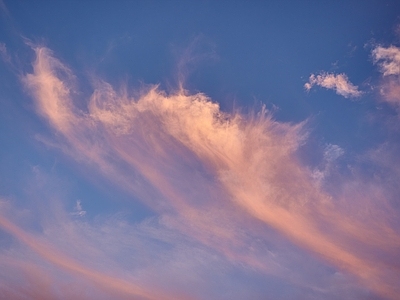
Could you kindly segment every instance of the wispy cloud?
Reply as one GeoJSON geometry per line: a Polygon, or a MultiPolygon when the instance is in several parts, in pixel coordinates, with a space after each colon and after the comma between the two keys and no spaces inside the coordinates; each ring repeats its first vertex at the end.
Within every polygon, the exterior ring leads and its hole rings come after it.
{"type": "Polygon", "coordinates": [[[313,171],[313,176],[318,184],[321,184],[326,177],[330,174],[331,170],[333,167],[335,162],[338,158],[344,154],[344,150],[340,147],[337,145],[329,144],[325,147],[323,155],[323,160],[320,167],[319,167],[313,171]]]}
{"type": "MultiPolygon", "coordinates": [[[[296,152],[306,136],[305,124],[289,124],[275,121],[267,111],[251,116],[223,113],[217,104],[202,93],[190,94],[182,89],[169,95],[154,86],[140,92],[135,99],[123,89],[117,91],[108,83],[98,80],[90,99],[75,99],[74,74],[46,48],[37,46],[33,72],[22,79],[34,97],[38,113],[48,121],[52,129],[61,137],[59,141],[66,152],[79,161],[85,161],[108,178],[139,198],[174,229],[208,249],[212,249],[232,262],[243,264],[263,272],[285,277],[280,268],[271,267],[276,261],[254,253],[262,253],[261,248],[251,247],[258,240],[271,243],[272,229],[280,233],[282,239],[290,241],[293,246],[305,249],[339,270],[355,276],[368,288],[391,299],[396,298],[398,277],[389,271],[393,266],[383,259],[385,253],[391,254],[400,246],[400,238],[394,229],[383,219],[371,217],[375,222],[367,222],[353,210],[349,209],[315,184],[311,171],[299,162],[296,152]],[[87,109],[81,111],[73,104],[76,100],[87,104],[87,109]],[[376,251],[384,254],[373,256],[376,251]]],[[[311,76],[305,88],[310,90],[315,84],[335,91],[345,97],[357,97],[362,93],[349,82],[347,76],[323,73],[311,76]]],[[[3,226],[27,244],[30,240],[3,219],[3,226]]],[[[326,160],[332,160],[342,153],[340,148],[333,146],[327,149],[326,160]]],[[[355,196],[353,202],[362,201],[355,196]]]]}
{"type": "MultiPolygon", "coordinates": [[[[64,251],[56,248],[53,241],[51,244],[42,237],[33,235],[26,232],[8,220],[8,219],[0,215],[0,227],[7,232],[16,238],[43,259],[71,275],[79,277],[92,283],[99,289],[118,298],[133,297],[140,299],[191,299],[188,297],[180,296],[166,293],[166,291],[162,292],[153,287],[151,289],[141,284],[114,276],[108,274],[99,270],[94,269],[64,253],[64,251]]],[[[57,234],[66,233],[59,230],[57,234]]],[[[51,295],[46,295],[46,299],[51,295]]],[[[79,247],[85,246],[85,243],[79,247]]],[[[39,267],[41,265],[34,264],[39,267]]],[[[86,253],[86,255],[91,253],[86,253]]]]}
{"type": "Polygon", "coordinates": [[[77,200],[76,203],[73,214],[74,215],[81,217],[85,215],[87,213],[85,212],[87,211],[83,210],[82,205],[80,200],[77,200]]]}
{"type": "Polygon", "coordinates": [[[309,77],[309,81],[304,86],[307,91],[308,91],[315,85],[323,87],[329,89],[335,90],[337,94],[342,96],[346,98],[357,97],[361,96],[362,92],[358,88],[358,87],[352,84],[349,80],[346,74],[322,73],[318,75],[313,74],[309,77]]]}

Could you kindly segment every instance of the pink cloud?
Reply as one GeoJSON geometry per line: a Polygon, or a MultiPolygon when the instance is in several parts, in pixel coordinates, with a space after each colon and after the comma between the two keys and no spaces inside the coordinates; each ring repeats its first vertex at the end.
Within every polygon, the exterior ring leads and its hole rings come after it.
{"type": "Polygon", "coordinates": [[[349,80],[346,74],[338,74],[326,73],[322,73],[318,75],[311,74],[309,78],[309,82],[304,85],[305,89],[309,91],[313,86],[317,85],[323,87],[327,89],[331,89],[335,90],[337,94],[342,96],[346,98],[357,97],[361,96],[362,92],[358,90],[358,87],[352,84],[349,80]]]}
{"type": "MultiPolygon", "coordinates": [[[[158,214],[170,221],[174,228],[205,246],[216,250],[227,258],[267,272],[268,267],[256,257],[239,250],[246,246],[246,234],[240,234],[240,230],[251,232],[255,231],[260,239],[269,240],[270,236],[266,228],[272,228],[294,244],[308,251],[342,271],[357,276],[362,283],[377,293],[394,299],[397,292],[396,283],[386,281],[386,269],[390,266],[378,257],[369,257],[376,250],[389,252],[400,245],[400,237],[385,222],[367,223],[353,215],[354,211],[347,211],[327,193],[314,183],[312,173],[297,158],[296,152],[306,135],[305,124],[288,124],[275,121],[266,110],[252,118],[236,114],[228,114],[221,111],[219,105],[200,92],[192,95],[182,89],[168,95],[154,86],[144,91],[135,99],[123,91],[118,93],[110,84],[100,81],[96,83],[94,92],[87,102],[87,111],[80,111],[73,104],[73,85],[69,82],[74,79],[71,72],[45,48],[36,48],[36,58],[33,73],[26,76],[24,82],[33,95],[39,114],[46,119],[57,134],[62,136],[63,147],[78,161],[86,161],[97,168],[104,175],[138,197],[158,214]]],[[[356,86],[352,85],[345,74],[336,75],[324,73],[316,76],[312,74],[305,88],[310,90],[315,84],[335,91],[345,97],[359,97],[361,93],[356,86]]],[[[75,271],[98,282],[102,281],[77,267],[75,271]]],[[[15,230],[8,229],[29,245],[29,240],[15,230]]],[[[53,263],[61,265],[57,258],[48,257],[53,263]]]]}
{"type": "Polygon", "coordinates": [[[380,92],[383,97],[383,100],[396,107],[399,107],[400,103],[400,48],[394,46],[390,46],[386,48],[381,46],[377,46],[372,52],[374,63],[379,65],[382,76],[382,83],[380,87],[380,92]]]}
{"type": "Polygon", "coordinates": [[[391,46],[386,48],[381,46],[377,46],[372,52],[372,55],[375,63],[379,64],[383,76],[396,75],[400,75],[400,49],[395,46],[391,46]]]}

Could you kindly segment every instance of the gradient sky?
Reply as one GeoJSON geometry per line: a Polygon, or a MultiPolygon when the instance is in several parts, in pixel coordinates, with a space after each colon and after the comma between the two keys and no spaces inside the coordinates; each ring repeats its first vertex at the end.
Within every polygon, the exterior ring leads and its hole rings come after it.
{"type": "Polygon", "coordinates": [[[354,1],[43,1],[0,0],[0,299],[255,299],[400,299],[400,2],[394,0],[354,1]]]}

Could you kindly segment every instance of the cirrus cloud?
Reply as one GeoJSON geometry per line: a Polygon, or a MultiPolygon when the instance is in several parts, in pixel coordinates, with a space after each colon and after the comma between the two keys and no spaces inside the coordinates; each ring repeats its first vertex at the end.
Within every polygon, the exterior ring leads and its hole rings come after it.
{"type": "MultiPolygon", "coordinates": [[[[134,98],[123,89],[119,91],[101,79],[96,82],[90,99],[78,99],[80,103],[87,103],[86,110],[79,110],[75,104],[74,77],[71,70],[58,60],[49,49],[37,46],[33,72],[22,79],[35,101],[38,113],[47,121],[58,137],[61,148],[79,162],[85,162],[101,174],[133,195],[147,205],[174,230],[232,262],[303,285],[304,281],[295,276],[288,276],[273,255],[266,254],[262,243],[276,243],[276,233],[284,240],[325,262],[332,267],[356,278],[375,293],[393,300],[398,292],[398,275],[384,257],[397,257],[396,251],[400,244],[400,237],[387,221],[372,214],[368,218],[375,221],[366,223],[363,215],[357,216],[357,211],[346,206],[323,190],[315,181],[312,172],[298,160],[297,151],[306,136],[305,123],[292,124],[275,121],[267,111],[251,116],[223,113],[215,102],[202,93],[190,94],[182,89],[168,95],[154,86],[142,91],[134,98]]],[[[331,89],[346,97],[355,97],[361,94],[357,87],[352,85],[344,74],[324,74],[312,75],[306,89],[316,85],[331,89]]],[[[4,220],[5,227],[18,238],[27,241],[23,234],[4,220]]],[[[365,203],[365,199],[354,192],[351,203],[365,203]]],[[[47,260],[64,268],[52,255],[47,260]]],[[[341,154],[340,148],[334,148],[336,157],[341,154]]],[[[370,202],[375,203],[376,199],[371,197],[370,202]]],[[[79,269],[79,274],[87,274],[79,269]]]]}

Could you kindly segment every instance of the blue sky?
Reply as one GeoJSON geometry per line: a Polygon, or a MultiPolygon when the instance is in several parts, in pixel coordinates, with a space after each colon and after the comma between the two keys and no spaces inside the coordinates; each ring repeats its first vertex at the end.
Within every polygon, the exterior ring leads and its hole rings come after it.
{"type": "Polygon", "coordinates": [[[15,299],[396,299],[400,293],[400,208],[398,183],[400,179],[400,14],[399,1],[252,1],[11,1],[0,2],[0,145],[0,299],[15,299]]]}

